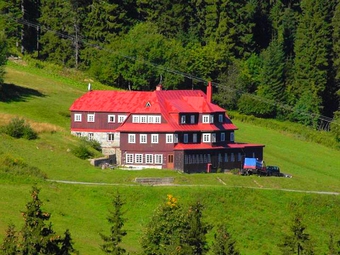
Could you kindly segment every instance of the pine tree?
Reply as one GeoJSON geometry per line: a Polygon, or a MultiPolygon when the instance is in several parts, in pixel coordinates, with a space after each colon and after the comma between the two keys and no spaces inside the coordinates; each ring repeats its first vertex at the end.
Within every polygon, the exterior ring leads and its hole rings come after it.
{"type": "Polygon", "coordinates": [[[31,192],[32,201],[26,204],[26,211],[23,211],[22,213],[25,223],[21,231],[22,239],[22,243],[20,244],[22,255],[49,254],[56,254],[60,251],[59,244],[61,240],[60,236],[56,235],[52,228],[52,224],[47,225],[44,223],[50,219],[50,214],[41,210],[42,203],[39,198],[39,194],[40,190],[34,186],[31,192]]]}
{"type": "Polygon", "coordinates": [[[293,224],[291,227],[292,234],[290,235],[286,235],[283,242],[280,246],[283,255],[289,255],[293,254],[302,255],[313,255],[314,253],[310,240],[309,234],[305,233],[306,227],[302,224],[301,217],[300,215],[296,215],[293,220],[293,224]]]}
{"type": "Polygon", "coordinates": [[[329,66],[331,49],[331,29],[330,24],[332,1],[326,0],[302,0],[301,3],[302,13],[297,30],[294,49],[296,57],[295,56],[294,69],[295,73],[294,78],[294,82],[288,91],[291,103],[291,104],[295,105],[303,95],[306,90],[311,91],[313,105],[307,106],[307,108],[310,108],[314,114],[319,114],[324,103],[323,100],[323,95],[330,81],[330,77],[332,77],[329,66]]]}
{"type": "Polygon", "coordinates": [[[73,241],[71,237],[71,235],[68,229],[67,229],[64,234],[64,238],[61,241],[61,248],[59,253],[57,254],[59,255],[63,255],[78,254],[78,253],[73,247],[73,241]]]}
{"type": "Polygon", "coordinates": [[[220,224],[217,228],[217,233],[215,233],[214,238],[214,242],[212,246],[212,250],[213,254],[218,255],[237,255],[241,254],[238,251],[236,247],[236,242],[232,237],[230,233],[229,233],[226,225],[220,224]]]}
{"type": "Polygon", "coordinates": [[[111,225],[110,231],[110,235],[108,235],[100,234],[101,238],[103,239],[104,243],[101,247],[104,252],[108,254],[112,254],[116,255],[125,254],[126,252],[120,245],[122,238],[126,235],[126,231],[123,229],[124,225],[124,221],[122,209],[124,203],[121,197],[120,193],[116,193],[112,201],[113,209],[108,217],[108,221],[111,225]]]}
{"type": "Polygon", "coordinates": [[[18,240],[18,236],[16,231],[15,230],[15,226],[12,224],[11,223],[8,227],[7,231],[6,229],[6,234],[2,244],[0,248],[0,253],[6,255],[16,255],[19,253],[18,240]]]}

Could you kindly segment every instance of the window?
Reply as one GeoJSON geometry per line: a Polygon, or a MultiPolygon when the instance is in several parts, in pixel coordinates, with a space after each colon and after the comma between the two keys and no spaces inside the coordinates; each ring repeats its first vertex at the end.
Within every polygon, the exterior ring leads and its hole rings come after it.
{"type": "Polygon", "coordinates": [[[107,140],[110,141],[114,141],[114,134],[112,133],[108,133],[107,136],[107,140]]]}
{"type": "Polygon", "coordinates": [[[225,153],[224,160],[226,162],[228,162],[228,155],[229,154],[225,153]]]}
{"type": "Polygon", "coordinates": [[[235,158],[234,153],[231,153],[231,162],[234,162],[235,160],[235,158]]]}
{"type": "Polygon", "coordinates": [[[108,123],[114,123],[115,121],[115,115],[108,115],[108,123]]]}
{"type": "Polygon", "coordinates": [[[87,117],[87,121],[90,122],[94,122],[95,120],[95,115],[93,114],[88,114],[87,117]]]}
{"type": "Polygon", "coordinates": [[[207,154],[207,157],[208,163],[211,163],[211,158],[210,154],[207,154]]]}
{"type": "Polygon", "coordinates": [[[230,135],[230,141],[233,142],[234,142],[234,132],[231,132],[230,135]]]}
{"type": "Polygon", "coordinates": [[[209,133],[203,133],[203,134],[202,138],[203,136],[203,142],[210,142],[211,134],[209,133]]]}
{"type": "Polygon", "coordinates": [[[214,123],[214,115],[210,115],[210,123],[214,123]]]}
{"type": "Polygon", "coordinates": [[[184,162],[185,160],[185,164],[188,164],[188,155],[185,155],[184,162]]]}
{"type": "Polygon", "coordinates": [[[204,154],[203,159],[205,164],[206,162],[207,164],[207,154],[204,154]]]}
{"type": "Polygon", "coordinates": [[[128,143],[135,143],[136,142],[135,135],[136,134],[128,134],[128,143]]]}
{"type": "Polygon", "coordinates": [[[183,141],[183,143],[188,143],[188,134],[184,134],[183,141]]]}
{"type": "Polygon", "coordinates": [[[162,154],[155,154],[154,156],[154,160],[155,164],[162,164],[163,162],[163,158],[162,154]]]}
{"type": "Polygon", "coordinates": [[[174,155],[173,154],[169,154],[168,157],[168,163],[173,163],[174,161],[174,155]]]}
{"type": "Polygon", "coordinates": [[[154,116],[154,123],[161,123],[161,116],[154,116]]]}
{"type": "Polygon", "coordinates": [[[209,115],[203,115],[202,118],[202,123],[209,123],[209,118],[210,120],[209,115]]]}
{"type": "Polygon", "coordinates": [[[225,134],[223,131],[220,135],[220,139],[222,142],[225,141],[225,134]]]}
{"type": "Polygon", "coordinates": [[[178,134],[174,134],[173,141],[174,139],[174,143],[178,143],[178,134]]]}
{"type": "Polygon", "coordinates": [[[212,133],[212,142],[216,142],[216,133],[212,133]]]}
{"type": "Polygon", "coordinates": [[[74,117],[74,121],[77,122],[81,122],[82,120],[82,115],[80,114],[75,114],[74,117]]]}
{"type": "Polygon", "coordinates": [[[123,123],[125,121],[126,117],[125,115],[118,115],[118,123],[123,123]]]}
{"type": "Polygon", "coordinates": [[[218,163],[221,163],[222,161],[222,156],[220,152],[218,155],[218,163]]]}
{"type": "Polygon", "coordinates": [[[140,121],[140,116],[138,115],[133,115],[132,118],[132,123],[139,123],[140,121]]]}
{"type": "Polygon", "coordinates": [[[140,143],[144,143],[143,144],[147,143],[147,134],[140,134],[140,143]]]}
{"type": "Polygon", "coordinates": [[[193,135],[193,143],[197,143],[197,134],[195,132],[193,135]]]}
{"type": "Polygon", "coordinates": [[[154,116],[150,115],[148,115],[148,123],[154,123],[154,116]]]}
{"type": "Polygon", "coordinates": [[[225,122],[223,121],[224,117],[223,119],[223,114],[219,114],[219,122],[221,123],[225,122]]]}
{"type": "Polygon", "coordinates": [[[166,134],[166,143],[173,143],[173,134],[166,134]]]}
{"type": "Polygon", "coordinates": [[[134,159],[133,154],[126,154],[126,163],[133,163],[134,162],[133,159],[133,157],[134,159]]]}
{"type": "Polygon", "coordinates": [[[158,135],[159,134],[151,134],[151,143],[158,143],[158,137],[159,139],[158,135]]]}
{"type": "Polygon", "coordinates": [[[203,163],[203,156],[204,155],[200,154],[200,163],[203,163]]]}
{"type": "Polygon", "coordinates": [[[146,115],[141,115],[140,118],[140,123],[147,123],[148,118],[147,117],[146,115]]]}
{"type": "Polygon", "coordinates": [[[195,115],[191,115],[190,118],[190,123],[193,124],[195,123],[195,115]]]}
{"type": "Polygon", "coordinates": [[[88,138],[89,140],[93,140],[94,138],[94,133],[88,133],[88,138]]]}
{"type": "Polygon", "coordinates": [[[181,124],[185,124],[186,122],[186,117],[187,116],[183,115],[181,117],[181,124]]]}
{"type": "Polygon", "coordinates": [[[153,164],[153,155],[151,154],[145,154],[145,163],[148,164],[153,164]]]}
{"type": "Polygon", "coordinates": [[[238,161],[241,161],[241,153],[238,153],[238,161]]]}
{"type": "Polygon", "coordinates": [[[143,154],[135,154],[135,163],[143,163],[143,154]]]}

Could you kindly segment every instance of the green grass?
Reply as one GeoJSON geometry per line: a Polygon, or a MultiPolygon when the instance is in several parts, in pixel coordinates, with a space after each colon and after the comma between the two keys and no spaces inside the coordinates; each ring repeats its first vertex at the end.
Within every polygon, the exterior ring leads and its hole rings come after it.
{"type": "MultiPolygon", "coordinates": [[[[235,136],[237,142],[265,143],[264,156],[267,165],[279,165],[283,172],[292,174],[293,178],[261,178],[254,176],[246,177],[227,174],[184,174],[167,170],[151,170],[134,171],[101,169],[91,166],[88,161],[76,158],[70,151],[79,143],[78,139],[70,135],[70,121],[68,109],[74,100],[87,91],[87,83],[69,77],[65,77],[32,67],[27,67],[10,63],[7,67],[5,82],[21,88],[20,93],[0,102],[0,126],[9,121],[4,117],[19,116],[34,122],[34,127],[42,126],[43,131],[39,133],[39,139],[35,140],[16,139],[0,133],[0,157],[6,153],[20,160],[29,166],[39,168],[49,179],[106,183],[114,185],[89,185],[61,184],[45,181],[34,176],[16,176],[0,171],[0,241],[3,237],[8,224],[12,222],[20,229],[23,223],[20,212],[25,209],[31,187],[36,182],[41,189],[41,198],[44,203],[43,209],[52,213],[51,220],[56,231],[61,234],[69,227],[77,249],[83,254],[99,254],[100,232],[107,232],[109,228],[106,219],[113,193],[118,189],[126,200],[125,211],[127,236],[122,241],[128,252],[140,252],[139,240],[145,225],[158,205],[164,201],[167,194],[172,194],[184,204],[199,199],[205,206],[204,219],[213,224],[220,221],[226,221],[231,225],[230,229],[237,242],[242,254],[279,254],[277,244],[281,242],[284,234],[288,231],[291,220],[296,212],[302,212],[304,222],[318,250],[316,254],[326,253],[329,234],[333,232],[339,240],[340,196],[322,195],[282,191],[277,189],[291,189],[303,191],[319,191],[340,192],[340,151],[301,139],[294,134],[235,120],[233,121],[239,128],[235,136]],[[134,182],[135,177],[174,177],[176,186],[160,187],[143,187],[134,182]],[[46,123],[55,126],[54,132],[49,126],[44,129],[46,123]]],[[[208,236],[210,244],[213,236],[213,230],[208,236]]],[[[98,84],[98,88],[109,88],[98,84]]]]}

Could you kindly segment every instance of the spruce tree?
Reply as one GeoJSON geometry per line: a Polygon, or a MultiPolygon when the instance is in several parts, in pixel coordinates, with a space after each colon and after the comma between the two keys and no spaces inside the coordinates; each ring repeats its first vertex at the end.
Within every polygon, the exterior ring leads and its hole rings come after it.
{"type": "Polygon", "coordinates": [[[297,214],[294,218],[291,228],[292,233],[284,237],[284,240],[280,247],[283,255],[289,255],[293,254],[302,255],[313,255],[314,253],[310,239],[309,234],[305,233],[306,228],[302,223],[301,215],[297,214]]]}
{"type": "Polygon", "coordinates": [[[8,227],[7,231],[6,229],[6,234],[2,244],[0,248],[0,254],[9,255],[16,255],[19,253],[18,240],[18,236],[16,231],[15,230],[15,226],[12,224],[11,223],[8,227]]]}
{"type": "Polygon", "coordinates": [[[214,241],[212,246],[212,250],[213,254],[218,255],[238,255],[240,254],[236,247],[236,242],[232,237],[228,230],[227,226],[223,224],[219,224],[217,228],[217,231],[214,236],[214,241]]]}
{"type": "Polygon", "coordinates": [[[61,241],[61,247],[59,252],[58,255],[63,255],[78,254],[77,250],[74,249],[73,245],[73,241],[71,237],[71,232],[70,234],[69,229],[67,229],[64,234],[64,238],[61,241]]]}
{"type": "Polygon", "coordinates": [[[26,211],[23,211],[22,213],[25,223],[21,231],[22,241],[20,245],[22,254],[24,255],[47,254],[56,254],[60,251],[59,244],[62,240],[60,236],[56,235],[52,228],[52,224],[46,225],[46,221],[50,220],[50,214],[42,211],[41,207],[43,203],[39,198],[39,194],[40,190],[34,185],[31,192],[32,201],[26,204],[26,211]]]}
{"type": "Polygon", "coordinates": [[[7,61],[7,43],[4,35],[1,31],[0,33],[0,92],[1,90],[1,85],[3,82],[3,78],[5,74],[5,65],[7,61]]]}
{"type": "Polygon", "coordinates": [[[100,234],[101,238],[103,239],[104,243],[101,247],[101,248],[105,253],[110,254],[118,255],[126,253],[125,249],[123,249],[120,245],[122,238],[126,235],[126,231],[123,229],[124,225],[124,221],[122,209],[124,203],[121,197],[120,193],[116,193],[112,201],[113,209],[110,213],[110,214],[107,219],[110,224],[111,224],[110,231],[110,235],[108,235],[100,234]]]}

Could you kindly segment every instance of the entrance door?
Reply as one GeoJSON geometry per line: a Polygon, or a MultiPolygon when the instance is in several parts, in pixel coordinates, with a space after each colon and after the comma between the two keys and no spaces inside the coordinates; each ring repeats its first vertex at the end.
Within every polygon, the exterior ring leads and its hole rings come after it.
{"type": "Polygon", "coordinates": [[[173,169],[174,167],[174,155],[173,154],[169,154],[168,156],[167,163],[167,168],[169,169],[173,169]]]}

